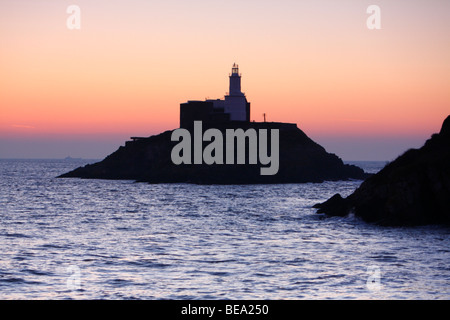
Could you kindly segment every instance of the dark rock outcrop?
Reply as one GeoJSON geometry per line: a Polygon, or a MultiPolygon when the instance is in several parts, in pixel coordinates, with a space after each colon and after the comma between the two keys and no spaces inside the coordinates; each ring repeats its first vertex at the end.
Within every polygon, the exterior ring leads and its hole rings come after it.
{"type": "Polygon", "coordinates": [[[314,206],[319,209],[317,213],[325,213],[329,215],[345,216],[351,212],[368,222],[384,225],[396,226],[400,225],[407,226],[433,224],[441,224],[450,225],[450,115],[445,120],[439,133],[434,135],[419,149],[410,149],[394,161],[384,167],[381,171],[365,180],[355,192],[346,198],[336,195],[325,202],[314,206]]]}
{"type": "MultiPolygon", "coordinates": [[[[294,124],[278,123],[234,123],[230,122],[216,128],[220,130],[241,128],[245,130],[250,128],[259,129],[279,129],[280,136],[279,165],[279,172],[274,175],[260,175],[261,164],[253,165],[216,165],[197,164],[193,165],[174,165],[171,160],[171,149],[179,142],[171,142],[172,131],[167,131],[158,135],[126,142],[126,144],[100,162],[80,167],[59,177],[67,177],[93,178],[106,179],[127,179],[153,183],[186,183],[209,184],[240,184],[263,183],[288,183],[321,182],[326,180],[365,179],[368,175],[359,167],[344,164],[340,158],[333,154],[327,153],[325,149],[313,141],[294,124]]],[[[204,141],[204,146],[210,143],[204,141]]],[[[203,130],[207,129],[205,125],[203,130]]]]}

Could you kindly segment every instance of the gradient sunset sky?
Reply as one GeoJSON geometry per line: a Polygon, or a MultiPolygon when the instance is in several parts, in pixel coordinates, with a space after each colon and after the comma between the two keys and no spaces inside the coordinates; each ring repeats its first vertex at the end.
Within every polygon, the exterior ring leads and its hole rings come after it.
{"type": "Polygon", "coordinates": [[[420,147],[432,133],[438,132],[444,119],[450,112],[450,1],[446,0],[341,0],[276,0],[205,1],[177,0],[152,1],[136,0],[73,0],[69,1],[41,0],[1,0],[0,5],[0,158],[60,158],[68,156],[101,159],[114,151],[132,136],[148,136],[179,127],[179,104],[188,100],[222,98],[228,90],[228,76],[234,62],[239,64],[242,75],[242,88],[251,104],[251,120],[263,121],[263,113],[267,113],[267,120],[296,123],[311,138],[345,160],[391,160],[410,147],[420,147]],[[366,26],[368,5],[378,5],[381,10],[381,30],[371,30],[366,26]],[[70,15],[65,11],[70,4],[81,8],[81,30],[70,30],[65,23],[70,15]]]}

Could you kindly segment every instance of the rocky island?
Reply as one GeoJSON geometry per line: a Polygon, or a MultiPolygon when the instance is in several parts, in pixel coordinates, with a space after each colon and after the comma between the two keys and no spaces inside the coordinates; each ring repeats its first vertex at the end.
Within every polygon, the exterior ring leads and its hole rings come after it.
{"type": "Polygon", "coordinates": [[[450,225],[450,115],[444,121],[440,132],[434,135],[419,149],[410,149],[393,161],[384,167],[381,171],[365,180],[357,190],[349,196],[343,199],[338,193],[325,202],[314,206],[321,213],[333,216],[345,216],[352,213],[368,222],[391,226],[409,226],[433,224],[450,225]]]}
{"type": "Polygon", "coordinates": [[[59,177],[71,177],[103,179],[126,179],[154,183],[185,183],[208,184],[240,184],[263,183],[288,183],[321,182],[325,180],[364,179],[368,176],[361,168],[351,165],[344,164],[340,158],[333,154],[328,153],[324,148],[316,143],[294,124],[278,123],[241,123],[230,122],[221,125],[216,122],[215,127],[222,131],[233,127],[245,129],[252,128],[279,129],[279,171],[274,175],[260,175],[260,165],[248,164],[236,164],[232,165],[222,164],[187,164],[175,165],[171,159],[171,151],[177,142],[171,141],[172,130],[146,138],[137,138],[133,141],[127,141],[126,144],[100,162],[84,166],[62,175],[59,177]]]}
{"type": "Polygon", "coordinates": [[[238,67],[235,63],[229,76],[229,93],[222,99],[199,101],[189,101],[180,105],[180,128],[149,137],[134,137],[123,146],[100,162],[81,167],[60,176],[99,179],[126,179],[152,183],[236,184],[321,182],[325,180],[363,179],[368,176],[361,168],[346,164],[337,156],[329,153],[322,147],[309,138],[296,124],[273,122],[258,122],[250,121],[250,105],[241,89],[241,75],[238,67]],[[174,162],[173,151],[178,142],[173,138],[181,134],[193,135],[196,146],[182,149],[181,156],[174,162]],[[236,144],[241,147],[236,153],[237,147],[229,146],[229,140],[234,141],[239,139],[227,139],[225,145],[217,143],[222,134],[227,137],[230,131],[238,132],[240,141],[236,144]],[[269,153],[276,161],[274,168],[261,168],[261,164],[255,164],[255,155],[267,160],[269,153]],[[214,152],[210,151],[208,159],[215,158],[216,162],[206,163],[202,161],[201,149],[209,144],[215,144],[214,152]],[[276,140],[269,144],[262,143],[263,139],[256,140],[251,138],[268,132],[275,133],[276,140]],[[195,131],[198,123],[207,131],[200,133],[200,141],[195,131]],[[194,161],[189,160],[181,163],[186,157],[185,152],[190,155],[194,154],[194,161]],[[233,154],[225,163],[222,159],[225,152],[233,154]],[[215,134],[205,139],[206,132],[215,134]],[[236,163],[230,162],[237,155],[236,163]],[[266,175],[260,172],[271,172],[266,175]],[[247,150],[239,153],[243,149],[247,150]]]}

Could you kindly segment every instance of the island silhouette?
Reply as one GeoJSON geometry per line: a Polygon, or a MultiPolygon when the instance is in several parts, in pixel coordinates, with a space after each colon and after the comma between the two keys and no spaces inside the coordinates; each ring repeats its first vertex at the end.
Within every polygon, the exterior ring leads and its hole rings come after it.
{"type": "Polygon", "coordinates": [[[223,99],[199,101],[190,101],[180,104],[180,129],[185,129],[194,135],[194,122],[201,122],[203,130],[214,129],[218,130],[225,135],[228,130],[257,130],[277,130],[279,134],[279,155],[279,167],[275,175],[260,175],[260,164],[251,164],[248,138],[245,142],[247,146],[244,163],[234,164],[174,164],[171,158],[171,153],[177,142],[172,141],[172,135],[175,129],[148,137],[133,137],[117,150],[101,161],[96,163],[77,168],[60,176],[65,178],[70,177],[97,179],[123,179],[154,183],[236,184],[273,183],[291,183],[322,182],[327,180],[365,179],[369,175],[357,166],[345,164],[337,155],[328,152],[321,146],[311,139],[293,123],[271,122],[250,122],[250,104],[241,89],[241,76],[238,65],[234,63],[229,78],[229,90],[223,99]]]}

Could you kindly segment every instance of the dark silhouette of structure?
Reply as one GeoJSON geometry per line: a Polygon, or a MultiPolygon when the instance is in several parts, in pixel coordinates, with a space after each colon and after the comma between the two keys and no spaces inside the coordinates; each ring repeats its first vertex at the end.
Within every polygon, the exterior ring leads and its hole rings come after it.
{"type": "Polygon", "coordinates": [[[229,86],[229,91],[223,100],[219,99],[208,99],[204,101],[190,101],[180,104],[180,128],[191,128],[194,121],[201,121],[207,124],[224,123],[232,121],[245,122],[250,122],[250,104],[247,100],[245,95],[241,90],[241,75],[237,64],[233,64],[232,71],[229,77],[230,81],[229,86]]]}
{"type": "Polygon", "coordinates": [[[326,180],[363,179],[368,176],[361,168],[351,165],[344,164],[340,158],[333,154],[328,153],[324,148],[313,141],[294,123],[270,122],[250,122],[250,105],[241,89],[241,77],[238,66],[234,63],[230,77],[229,91],[222,100],[189,101],[180,105],[180,127],[194,132],[194,121],[202,121],[203,130],[214,128],[224,133],[228,130],[279,130],[279,169],[275,175],[260,175],[260,164],[249,164],[248,159],[242,164],[186,164],[178,165],[174,164],[171,158],[171,153],[177,142],[172,140],[173,129],[150,137],[133,137],[116,151],[97,163],[84,166],[62,175],[59,177],[74,177],[104,179],[128,179],[153,183],[178,183],[223,184],[276,183],[289,183],[320,182],[326,180]]]}

